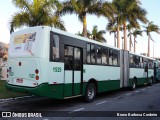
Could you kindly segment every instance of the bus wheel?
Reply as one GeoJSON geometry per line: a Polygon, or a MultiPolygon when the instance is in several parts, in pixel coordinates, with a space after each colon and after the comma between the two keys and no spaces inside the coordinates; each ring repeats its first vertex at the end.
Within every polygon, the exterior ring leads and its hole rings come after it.
{"type": "Polygon", "coordinates": [[[151,77],[149,84],[151,87],[153,83],[153,79],[151,77]]]}
{"type": "Polygon", "coordinates": [[[135,78],[132,82],[131,90],[135,90],[136,86],[136,82],[135,78]]]}
{"type": "Polygon", "coordinates": [[[88,102],[93,102],[96,96],[96,88],[95,84],[91,83],[88,83],[85,93],[85,101],[88,102]]]}

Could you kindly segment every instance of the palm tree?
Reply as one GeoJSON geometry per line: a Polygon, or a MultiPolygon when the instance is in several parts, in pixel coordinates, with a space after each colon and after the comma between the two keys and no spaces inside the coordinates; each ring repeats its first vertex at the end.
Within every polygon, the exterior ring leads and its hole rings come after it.
{"type": "Polygon", "coordinates": [[[132,34],[133,34],[134,38],[134,54],[136,51],[136,43],[137,43],[136,39],[138,35],[141,36],[142,36],[142,31],[141,31],[137,29],[135,30],[134,30],[132,34]]]}
{"type": "Polygon", "coordinates": [[[77,32],[79,33],[75,33],[75,35],[82,36],[84,35],[79,31],[77,32]]]}
{"type": "Polygon", "coordinates": [[[117,47],[116,41],[117,35],[116,36],[117,30],[117,26],[111,26],[107,25],[106,30],[110,32],[111,35],[113,32],[114,36],[114,46],[117,47]]]}
{"type": "Polygon", "coordinates": [[[145,30],[144,29],[144,33],[145,31],[148,37],[148,54],[147,54],[149,58],[150,56],[150,38],[153,42],[154,41],[151,36],[151,32],[155,32],[159,34],[160,32],[159,31],[159,27],[156,25],[152,23],[154,22],[149,22],[147,26],[144,26],[145,30]]]}
{"type": "Polygon", "coordinates": [[[106,42],[106,40],[103,36],[106,32],[103,30],[98,31],[98,27],[96,26],[94,26],[92,30],[91,37],[92,35],[93,40],[95,40],[101,42],[106,42]]]}
{"type": "MultiPolygon", "coordinates": [[[[114,29],[115,33],[117,32],[117,47],[120,48],[120,32],[122,29],[121,24],[122,26],[122,20],[121,22],[120,16],[117,15],[117,11],[115,14],[114,12],[114,16],[117,16],[115,17],[111,17],[114,19],[110,19],[107,21],[109,21],[107,25],[107,30],[110,31],[111,29],[111,32],[113,28],[114,29]],[[116,29],[115,27],[116,25],[116,29]],[[115,30],[116,30],[117,31],[115,31],[115,30]]],[[[116,11],[115,9],[114,11],[116,11]]],[[[113,5],[114,5],[114,4],[113,3],[113,5]]]]}
{"type": "Polygon", "coordinates": [[[34,0],[30,1],[24,0],[12,0],[12,2],[16,7],[20,9],[20,12],[18,12],[14,14],[10,23],[10,32],[13,32],[14,30],[15,29],[24,26],[35,26],[46,25],[53,26],[60,29],[65,30],[65,28],[62,21],[59,16],[54,13],[53,14],[53,10],[58,10],[61,5],[57,0],[34,0]]]}
{"type": "Polygon", "coordinates": [[[129,51],[131,51],[133,45],[132,42],[132,34],[133,36],[132,30],[136,28],[136,29],[140,29],[140,25],[139,24],[135,24],[134,26],[130,24],[127,25],[128,33],[128,37],[130,38],[129,45],[129,51]]]}
{"type": "MultiPolygon", "coordinates": [[[[83,32],[77,31],[79,32],[74,34],[82,37],[83,37],[83,32]]],[[[90,38],[91,34],[90,31],[87,31],[87,38],[91,39],[90,38]]]]}
{"type": "Polygon", "coordinates": [[[63,7],[61,11],[60,12],[61,15],[64,15],[68,13],[71,14],[75,13],[74,14],[78,15],[79,20],[83,23],[83,34],[84,32],[83,36],[86,37],[87,37],[87,25],[86,18],[87,14],[90,14],[98,16],[103,15],[103,16],[112,17],[112,14],[114,9],[112,8],[112,4],[108,2],[102,3],[102,1],[100,0],[71,0],[68,2],[63,2],[63,7]]]}
{"type": "MultiPolygon", "coordinates": [[[[98,27],[97,26],[93,26],[92,32],[88,31],[87,32],[87,38],[100,42],[106,42],[106,40],[103,36],[106,32],[103,30],[98,31],[98,27]]],[[[83,31],[82,34],[79,30],[78,33],[77,33],[74,35],[83,36],[83,31]]]]}
{"type": "Polygon", "coordinates": [[[117,17],[113,19],[117,19],[113,21],[116,22],[117,20],[117,23],[121,24],[119,25],[123,24],[124,36],[124,49],[127,50],[127,37],[126,24],[127,22],[134,26],[136,24],[138,24],[137,20],[139,20],[144,23],[148,22],[147,21],[146,16],[145,18],[146,12],[146,11],[140,7],[141,3],[139,0],[113,0],[113,5],[114,5],[117,12],[115,13],[117,17]]]}
{"type": "Polygon", "coordinates": [[[133,43],[132,45],[132,29],[133,29],[132,25],[128,24],[127,26],[128,32],[128,37],[130,38],[129,45],[129,51],[131,51],[133,43]]]}
{"type": "Polygon", "coordinates": [[[109,19],[110,22],[107,24],[106,29],[106,30],[110,32],[110,34],[114,33],[114,46],[120,48],[120,36],[119,32],[123,30],[121,26],[119,24],[118,26],[113,24],[112,23],[109,19]],[[118,32],[117,30],[118,28],[118,32]],[[116,39],[117,39],[117,40],[116,41],[116,39]],[[117,44],[116,45],[116,43],[117,43],[117,44]]]}

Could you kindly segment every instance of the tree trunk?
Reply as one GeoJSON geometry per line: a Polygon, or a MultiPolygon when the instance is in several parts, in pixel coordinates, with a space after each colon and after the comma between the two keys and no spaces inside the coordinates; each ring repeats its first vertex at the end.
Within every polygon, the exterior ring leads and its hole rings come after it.
{"type": "Polygon", "coordinates": [[[83,36],[86,37],[87,37],[87,24],[86,19],[86,15],[85,13],[83,20],[83,36]]]}
{"type": "Polygon", "coordinates": [[[132,35],[130,35],[130,42],[129,51],[133,50],[132,49],[132,35]]]}
{"type": "Polygon", "coordinates": [[[119,25],[117,25],[117,47],[120,48],[120,36],[119,25]]]}
{"type": "Polygon", "coordinates": [[[127,50],[127,36],[126,31],[127,33],[126,26],[126,22],[124,22],[124,50],[127,50]]]}
{"type": "Polygon", "coordinates": [[[134,36],[134,53],[136,53],[136,40],[134,36]]]}
{"type": "Polygon", "coordinates": [[[148,34],[148,52],[147,56],[150,57],[150,36],[148,34]]]}

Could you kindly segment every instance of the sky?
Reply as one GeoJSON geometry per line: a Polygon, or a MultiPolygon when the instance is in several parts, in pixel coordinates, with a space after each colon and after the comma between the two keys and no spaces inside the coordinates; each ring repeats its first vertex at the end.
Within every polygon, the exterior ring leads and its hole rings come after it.
{"type": "MultiPolygon", "coordinates": [[[[18,8],[14,8],[16,7],[12,4],[12,0],[3,0],[5,1],[1,1],[0,8],[0,16],[1,14],[0,21],[0,42],[9,43],[10,38],[10,34],[9,29],[10,24],[9,24],[14,13],[18,12],[19,10],[18,8]]],[[[153,23],[159,26],[160,26],[160,14],[157,12],[160,11],[160,0],[140,0],[142,4],[142,6],[141,7],[145,9],[147,12],[147,17],[149,21],[153,21],[153,23]]],[[[62,19],[68,32],[74,34],[79,32],[77,31],[82,31],[83,24],[79,21],[77,16],[73,14],[74,15],[66,15],[62,17],[62,19]]],[[[93,15],[87,15],[87,28],[90,32],[95,24],[96,25],[98,26],[98,30],[106,30],[106,26],[108,22],[106,18],[102,17],[99,17],[99,18],[93,15]]],[[[160,57],[160,35],[155,33],[151,33],[151,35],[154,41],[155,41],[154,44],[151,40],[151,45],[150,52],[152,58],[153,56],[153,50],[154,52],[154,57],[160,57]]],[[[136,53],[140,54],[141,53],[147,53],[148,39],[148,38],[145,32],[142,37],[140,36],[137,37],[136,53]]],[[[104,36],[106,38],[107,42],[106,44],[108,44],[112,46],[114,46],[114,38],[113,34],[110,35],[108,30],[104,36]]],[[[121,37],[123,34],[124,33],[121,33],[121,37]]],[[[144,28],[142,27],[141,29],[143,30],[144,28]]],[[[145,26],[147,25],[143,25],[141,26],[145,26]]],[[[129,37],[127,40],[129,41],[129,37]]],[[[107,0],[110,1],[112,0],[107,0]]]]}

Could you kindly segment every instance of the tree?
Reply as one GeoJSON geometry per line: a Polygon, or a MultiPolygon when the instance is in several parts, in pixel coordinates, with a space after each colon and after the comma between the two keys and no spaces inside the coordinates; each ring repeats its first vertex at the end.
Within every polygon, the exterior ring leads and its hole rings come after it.
{"type": "Polygon", "coordinates": [[[30,1],[26,0],[12,0],[12,2],[16,7],[20,9],[20,12],[18,12],[14,14],[10,23],[10,32],[12,32],[15,30],[13,29],[19,28],[25,26],[37,26],[44,25],[53,26],[60,29],[65,30],[66,30],[63,24],[63,22],[57,14],[54,14],[57,12],[52,12],[58,10],[59,10],[61,5],[57,0],[34,0],[30,1]]]}
{"type": "MultiPolygon", "coordinates": [[[[103,30],[98,31],[98,27],[97,26],[93,26],[92,32],[88,31],[87,32],[87,38],[100,42],[106,42],[106,40],[103,36],[106,32],[103,30]]],[[[76,35],[83,36],[83,31],[82,34],[79,30],[78,33],[74,34],[76,35]]]]}
{"type": "Polygon", "coordinates": [[[75,33],[75,35],[82,36],[84,35],[79,31],[77,32],[79,33],[75,33]]]}
{"type": "Polygon", "coordinates": [[[0,57],[3,61],[7,61],[8,57],[8,49],[9,45],[4,43],[0,42],[0,57]]]}
{"type": "Polygon", "coordinates": [[[117,47],[116,41],[117,35],[116,36],[117,30],[117,26],[111,26],[107,25],[106,30],[110,32],[111,35],[113,32],[114,36],[114,46],[117,47]]]}
{"type": "MultiPolygon", "coordinates": [[[[106,30],[110,32],[110,34],[114,33],[114,46],[120,48],[120,36],[119,32],[122,31],[122,27],[118,25],[119,26],[115,25],[111,24],[113,23],[108,23],[106,27],[106,30]],[[118,28],[118,32],[117,30],[118,28]],[[116,39],[117,39],[117,40],[116,41],[116,39]],[[118,41],[118,39],[119,39],[119,40],[118,41]],[[117,43],[117,44],[116,45],[116,43],[117,43]]],[[[110,22],[111,22],[111,21],[110,20],[110,22]]]]}
{"type": "MultiPolygon", "coordinates": [[[[138,21],[136,20],[139,20],[144,23],[148,22],[147,21],[146,16],[145,18],[146,14],[146,13],[145,9],[141,8],[141,2],[138,0],[113,0],[113,5],[114,5],[116,10],[115,15],[118,17],[115,17],[113,21],[117,23],[119,25],[123,24],[124,36],[124,49],[127,50],[127,37],[126,24],[127,22],[132,25],[138,24],[138,21]]],[[[118,33],[118,28],[117,31],[118,33]]]]}
{"type": "Polygon", "coordinates": [[[136,51],[136,43],[137,43],[136,39],[138,35],[142,36],[142,31],[137,29],[135,30],[134,30],[132,34],[133,34],[134,38],[134,54],[136,51]]]}
{"type": "Polygon", "coordinates": [[[79,20],[83,23],[83,34],[84,32],[83,36],[86,37],[87,37],[87,25],[86,18],[87,14],[89,14],[99,16],[104,15],[102,16],[112,17],[112,14],[114,9],[112,7],[111,3],[107,2],[103,3],[102,2],[101,0],[71,0],[68,2],[63,2],[63,7],[62,9],[59,13],[62,15],[68,14],[67,13],[71,14],[75,13],[74,14],[78,15],[79,20]]]}
{"type": "Polygon", "coordinates": [[[159,27],[156,25],[152,23],[154,22],[148,22],[148,25],[143,27],[146,29],[142,31],[144,31],[144,33],[145,31],[148,37],[148,55],[147,53],[148,57],[150,57],[150,40],[154,41],[151,36],[151,32],[155,32],[159,34],[160,32],[159,31],[159,27]]]}
{"type": "Polygon", "coordinates": [[[106,42],[106,40],[103,36],[106,32],[103,30],[98,31],[98,27],[96,26],[94,26],[92,30],[92,33],[91,33],[93,40],[95,40],[101,42],[106,42]]]}
{"type": "MultiPolygon", "coordinates": [[[[82,37],[83,37],[83,32],[77,31],[79,32],[74,34],[82,37]]],[[[91,34],[90,31],[87,31],[87,38],[91,39],[90,38],[91,34]]]]}
{"type": "MultiPolygon", "coordinates": [[[[138,23],[134,25],[134,26],[130,24],[127,25],[127,29],[129,33],[128,34],[129,39],[130,37],[129,46],[129,51],[131,51],[133,45],[132,42],[132,34],[133,36],[132,30],[136,28],[136,29],[140,29],[140,25],[138,23]]],[[[134,45],[135,45],[135,44],[134,43],[134,45]]]]}

